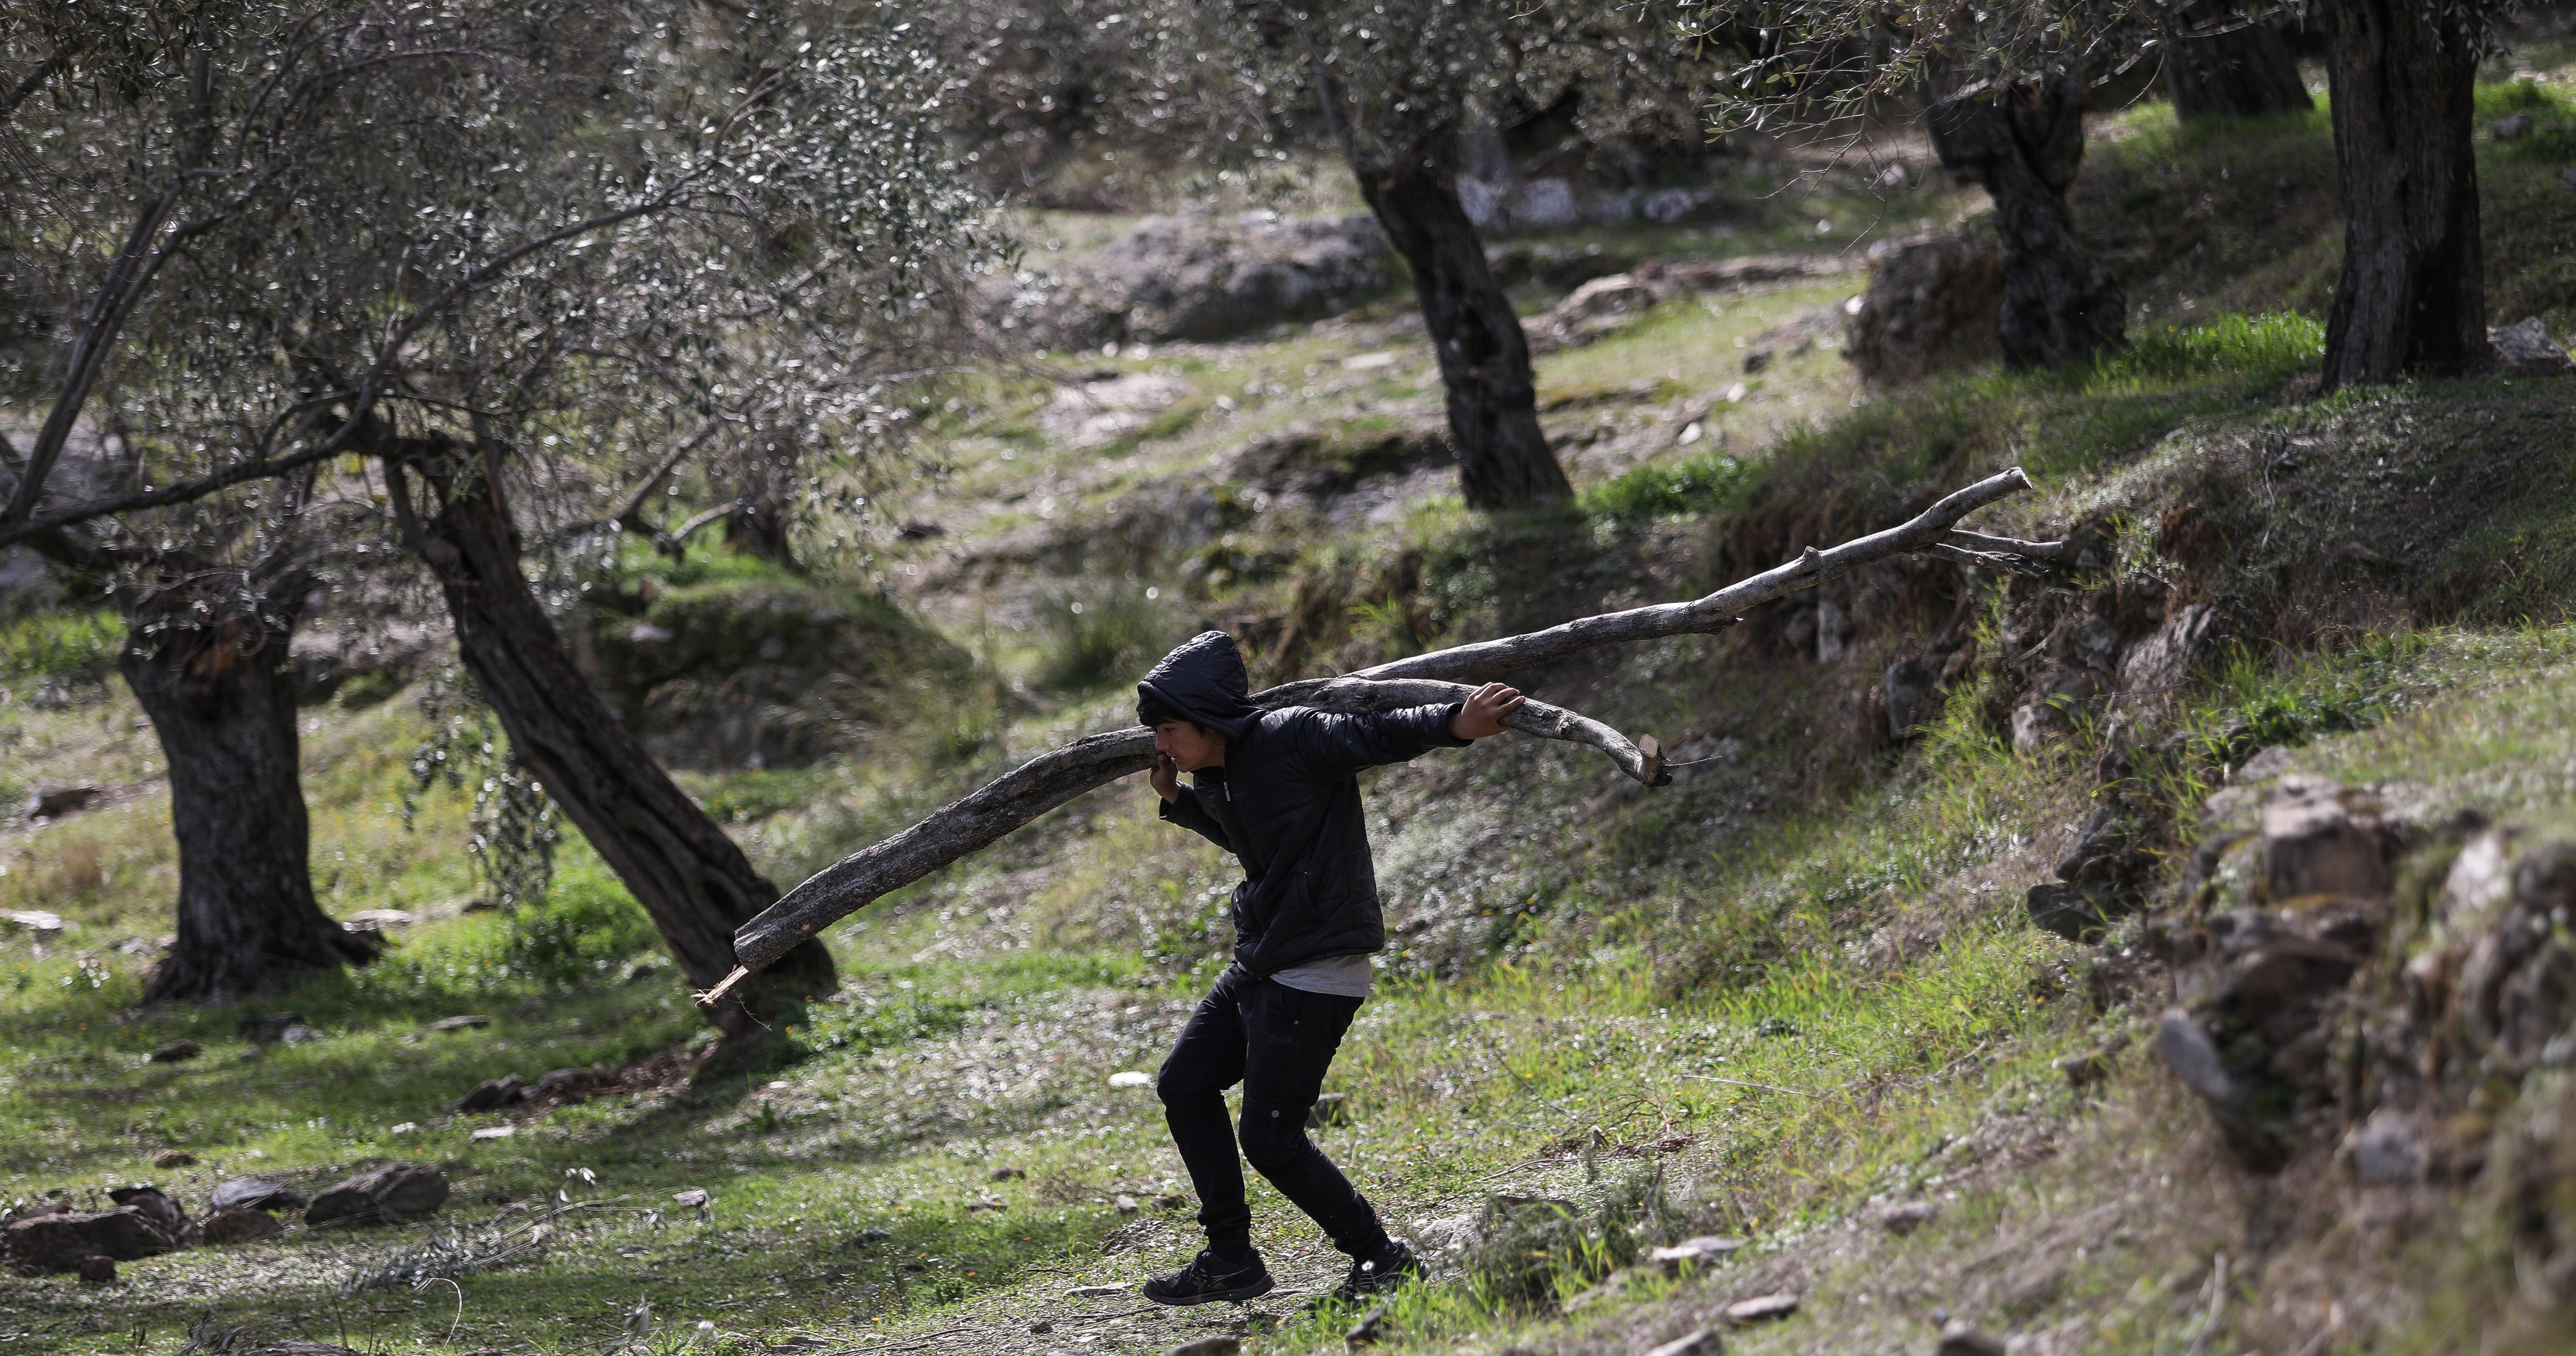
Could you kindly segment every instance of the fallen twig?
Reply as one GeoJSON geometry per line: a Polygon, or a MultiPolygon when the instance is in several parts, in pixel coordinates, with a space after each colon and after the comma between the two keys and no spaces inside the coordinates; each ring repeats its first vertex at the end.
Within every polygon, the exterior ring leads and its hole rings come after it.
{"type": "Polygon", "coordinates": [[[1773,1091],[1809,1098],[1814,1095],[1807,1091],[1752,1081],[1733,1079],[1710,1075],[1682,1072],[1681,1077],[1741,1087],[1773,1091]]]}

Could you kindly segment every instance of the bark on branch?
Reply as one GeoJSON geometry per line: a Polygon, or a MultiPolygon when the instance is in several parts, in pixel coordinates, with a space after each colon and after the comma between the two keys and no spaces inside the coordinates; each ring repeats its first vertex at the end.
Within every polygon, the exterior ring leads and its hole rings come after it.
{"type": "MultiPolygon", "coordinates": [[[[1800,557],[1692,602],[1657,605],[1579,619],[1545,631],[1462,646],[1383,664],[1347,677],[1288,683],[1253,696],[1266,709],[1299,705],[1363,712],[1462,699],[1471,690],[1461,682],[1522,669],[1603,645],[1721,630],[1749,608],[1833,580],[1864,565],[1906,554],[1936,552],[1986,564],[2053,559],[2063,543],[2034,543],[1958,531],[1959,518],[2030,486],[2020,468],[2012,468],[1949,495],[1904,524],[1800,557]]],[[[990,844],[1081,794],[1150,767],[1153,755],[1152,731],[1139,727],[1094,734],[1038,757],[894,835],[823,870],[744,926],[734,936],[737,969],[697,1001],[718,1004],[743,980],[842,917],[990,844]]],[[[1650,786],[1670,780],[1652,737],[1632,742],[1613,728],[1571,711],[1531,700],[1504,721],[1512,729],[1601,749],[1628,775],[1650,786]]]]}

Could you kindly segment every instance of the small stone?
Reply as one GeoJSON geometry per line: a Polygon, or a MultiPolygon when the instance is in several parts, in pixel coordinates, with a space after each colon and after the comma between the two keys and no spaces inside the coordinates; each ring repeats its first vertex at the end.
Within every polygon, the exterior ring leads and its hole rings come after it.
{"type": "MultiPolygon", "coordinates": [[[[672,1198],[675,1204],[683,1208],[705,1208],[710,1202],[710,1193],[704,1189],[690,1188],[674,1194],[672,1198]]],[[[891,1237],[881,1229],[862,1232],[862,1237],[873,1235],[881,1237],[891,1237]]]]}
{"type": "Polygon", "coordinates": [[[286,1027],[279,1034],[279,1040],[286,1045],[298,1045],[321,1042],[327,1038],[324,1032],[308,1025],[298,1024],[286,1027]]]}
{"type": "Polygon", "coordinates": [[[863,1248],[893,1238],[892,1232],[886,1229],[873,1227],[859,1231],[846,1246],[853,1248],[863,1248]]]}
{"type": "Polygon", "coordinates": [[[1715,1356],[1723,1349],[1719,1334],[1711,1328],[1699,1328],[1683,1336],[1650,1349],[1644,1356],[1715,1356]]]}
{"type": "Polygon", "coordinates": [[[57,933],[63,930],[65,921],[58,915],[47,911],[35,910],[0,911],[0,920],[10,924],[16,929],[44,934],[57,933]]]}
{"type": "Polygon", "coordinates": [[[1239,1356],[1241,1349],[1240,1338],[1230,1334],[1218,1334],[1187,1342],[1170,1349],[1165,1356],[1239,1356]]]}
{"type": "Polygon", "coordinates": [[[989,1175],[989,1179],[996,1182],[1024,1179],[1027,1175],[1024,1169],[1013,1167],[1001,1167],[993,1170],[989,1175]]]}
{"type": "Polygon", "coordinates": [[[376,909],[359,911],[342,920],[342,926],[349,931],[383,931],[412,926],[419,921],[418,915],[402,910],[376,909]]]}
{"type": "Polygon", "coordinates": [[[1890,1206],[1880,1214],[1880,1226],[1890,1233],[1901,1236],[1909,1234],[1932,1219],[1937,1212],[1935,1207],[1927,1202],[1907,1202],[1890,1206]]]}
{"type": "Polygon", "coordinates": [[[161,1169],[171,1169],[196,1165],[198,1161],[195,1156],[187,1151],[178,1149],[167,1149],[154,1156],[154,1167],[161,1169]]]}
{"type": "Polygon", "coordinates": [[[1743,363],[1743,371],[1748,375],[1759,373],[1771,365],[1775,356],[1774,350],[1768,348],[1754,349],[1745,356],[1743,363]]]}
{"type": "Polygon", "coordinates": [[[257,1177],[240,1177],[223,1182],[213,1191],[209,1206],[210,1213],[239,1207],[276,1211],[301,1210],[308,1203],[304,1197],[281,1184],[269,1179],[257,1177]]]}
{"type": "Polygon", "coordinates": [[[89,808],[102,794],[102,788],[94,783],[41,787],[29,801],[25,813],[27,818],[55,819],[89,808]]]}
{"type": "Polygon", "coordinates": [[[2429,1158],[2422,1138],[2402,1114],[2383,1106],[2347,1137],[2346,1147],[2357,1178],[2372,1185],[2395,1185],[2412,1183],[2422,1179],[2429,1158]]]}
{"type": "Polygon", "coordinates": [[[450,1191],[446,1178],[435,1166],[413,1162],[394,1162],[354,1176],[317,1195],[303,1218],[310,1227],[339,1226],[403,1221],[433,1215],[444,1203],[450,1191]]]}
{"type": "Polygon", "coordinates": [[[1008,1203],[1003,1197],[991,1196],[971,1202],[966,1208],[969,1213],[988,1211],[999,1212],[1008,1209],[1008,1203]]]}
{"type": "Polygon", "coordinates": [[[1345,1347],[1355,1350],[1375,1345],[1379,1341],[1388,1316],[1388,1309],[1383,1305],[1370,1308],[1345,1334],[1345,1347]]]}
{"type": "Polygon", "coordinates": [[[1105,1284],[1072,1287],[1063,1293],[1067,1299],[1084,1299],[1099,1298],[1123,1294],[1133,1287],[1127,1284],[1105,1284]]]}
{"type": "Polygon", "coordinates": [[[1144,1087],[1152,1083],[1152,1076],[1143,1071],[1117,1071],[1109,1075],[1108,1082],[1111,1087],[1121,1088],[1144,1087]]]}
{"type": "Polygon", "coordinates": [[[1153,1197],[1153,1203],[1157,1208],[1167,1210],[1176,1210],[1185,1208],[1191,1199],[1184,1193],[1176,1192],[1164,1192],[1153,1197]]]}
{"type": "Polygon", "coordinates": [[[1716,1236],[1697,1236],[1673,1245],[1653,1248],[1649,1254],[1649,1260],[1671,1271],[1711,1264],[1741,1249],[1745,1244],[1744,1239],[1716,1236]]]}
{"type": "Polygon", "coordinates": [[[203,1053],[204,1046],[195,1040],[177,1039],[157,1047],[146,1057],[152,1063],[173,1063],[192,1059],[203,1053]]]}
{"type": "Polygon", "coordinates": [[[590,1090],[599,1079],[591,1070],[566,1068],[551,1071],[542,1076],[528,1091],[525,1100],[551,1102],[575,1100],[590,1090]]]}
{"type": "Polygon", "coordinates": [[[459,913],[499,912],[499,904],[488,898],[477,897],[468,900],[459,908],[459,913]]]}
{"type": "Polygon", "coordinates": [[[515,1104],[532,1094],[526,1081],[513,1073],[479,1083],[459,1100],[455,1109],[460,1112],[469,1113],[495,1110],[515,1104]]]}
{"type": "Polygon", "coordinates": [[[1029,1325],[1028,1332],[1033,1335],[1044,1335],[1054,1331],[1054,1326],[1051,1320],[1039,1319],[1029,1325]]]}
{"type": "Polygon", "coordinates": [[[2105,1083],[2109,1077],[2113,1067],[2111,1054],[2100,1049],[2064,1057],[2056,1062],[2058,1069],[2065,1076],[2072,1091],[2079,1096],[2088,1095],[2105,1083]]]}
{"type": "Polygon", "coordinates": [[[1114,1197],[1113,1209],[1120,1215],[1132,1215],[1138,1213],[1140,1205],[1134,1196],[1122,1193],[1114,1197]]]}
{"type": "Polygon", "coordinates": [[[2006,1356],[2008,1348],[2002,1340],[1968,1325],[1963,1321],[1950,1321],[1943,1330],[1935,1356],[2006,1356]]]}
{"type": "Polygon", "coordinates": [[[81,1259],[78,1268],[79,1279],[83,1284],[98,1285],[113,1283],[117,1278],[116,1264],[113,1258],[103,1255],[92,1255],[81,1259]]]}
{"type": "Polygon", "coordinates": [[[2536,127],[2536,120],[2530,112],[2518,112],[2490,124],[2490,131],[2497,140],[2517,140],[2529,134],[2536,127]]]}
{"type": "Polygon", "coordinates": [[[1799,1296],[1783,1292],[1753,1297],[1727,1305],[1721,1313],[1730,1323],[1748,1324],[1781,1320],[1793,1315],[1799,1307],[1799,1296]]]}
{"type": "Polygon", "coordinates": [[[471,1141],[492,1141],[514,1137],[516,1132],[516,1125],[504,1124],[482,1127],[473,1130],[469,1137],[471,1141]]]}
{"type": "Polygon", "coordinates": [[[200,1242],[209,1245],[224,1245],[257,1241],[282,1235],[285,1231],[284,1226],[266,1211],[250,1207],[237,1207],[208,1215],[200,1224],[198,1234],[200,1242]]]}
{"type": "Polygon", "coordinates": [[[452,1016],[436,1020],[429,1024],[429,1030],[437,1032],[448,1032],[489,1027],[492,1021],[488,1016],[467,1014],[452,1016]]]}

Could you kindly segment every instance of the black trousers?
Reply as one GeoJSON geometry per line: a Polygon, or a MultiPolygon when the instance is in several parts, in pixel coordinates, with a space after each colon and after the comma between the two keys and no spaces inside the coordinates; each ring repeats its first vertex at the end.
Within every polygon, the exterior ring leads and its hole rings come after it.
{"type": "Polygon", "coordinates": [[[1305,1124],[1339,1044],[1364,999],[1301,991],[1229,966],[1185,1025],[1159,1074],[1157,1088],[1172,1135],[1202,1205],[1198,1217],[1214,1250],[1229,1251],[1249,1246],[1251,1214],[1246,1199],[1235,1127],[1229,1124],[1222,1092],[1239,1081],[1244,1085],[1240,1123],[1240,1155],[1324,1230],[1339,1250],[1356,1258],[1375,1256],[1388,1242],[1374,1209],[1305,1134],[1305,1124]]]}

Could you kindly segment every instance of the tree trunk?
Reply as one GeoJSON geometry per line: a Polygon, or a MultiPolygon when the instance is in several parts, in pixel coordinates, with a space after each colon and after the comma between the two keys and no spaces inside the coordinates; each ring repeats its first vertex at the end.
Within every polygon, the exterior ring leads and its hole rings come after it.
{"type": "MultiPolygon", "coordinates": [[[[509,733],[515,757],[535,775],[644,907],[694,987],[711,988],[734,967],[733,932],[778,899],[779,892],[629,734],[577,669],[522,572],[520,540],[490,458],[451,458],[436,449],[385,460],[396,507],[414,548],[439,579],[465,665],[509,733]],[[416,515],[407,475],[418,474],[430,494],[416,515]]],[[[778,978],[751,999],[749,1012],[730,1000],[712,1016],[731,1035],[745,1034],[755,1022],[838,987],[833,964],[819,941],[808,941],[782,963],[778,978]]]]}
{"type": "Polygon", "coordinates": [[[316,904],[309,875],[307,810],[300,792],[294,673],[286,664],[289,640],[311,580],[292,570],[276,579],[245,584],[236,576],[213,585],[201,574],[147,593],[128,616],[129,632],[118,666],[152,723],[167,761],[180,869],[175,944],[147,985],[145,1000],[217,1002],[287,985],[306,972],[368,962],[379,953],[375,939],[345,931],[316,904]]]}
{"type": "Polygon", "coordinates": [[[1365,199],[1410,269],[1421,309],[1438,358],[1447,395],[1447,414],[1459,457],[1463,497],[1476,510],[1517,508],[1568,499],[1573,491],[1538,425],[1529,345],[1509,299],[1491,272],[1477,231],[1457,195],[1455,181],[1456,136],[1444,134],[1398,164],[1371,170],[1354,164],[1365,199]]]}
{"type": "MultiPolygon", "coordinates": [[[[2212,118],[2253,118],[2313,110],[2313,101],[2303,82],[2289,37],[2277,23],[2257,22],[2205,37],[2180,36],[2169,43],[2163,71],[2177,118],[2186,122],[2212,118]]],[[[2198,15],[2186,10],[2185,23],[2223,24],[2229,21],[2224,11],[2198,15]]]]}
{"type": "Polygon", "coordinates": [[[2331,109],[2345,220],[2344,257],[2327,329],[2323,388],[2391,381],[2404,374],[2457,375],[2483,370],[2492,362],[2485,331],[2479,203],[2473,145],[2475,49],[2457,18],[2397,0],[2335,0],[2330,48],[2331,109]]]}
{"type": "Polygon", "coordinates": [[[1994,202],[2005,286],[2000,335],[2007,364],[2016,368],[2057,367],[2084,361],[2125,344],[2125,295],[2113,274],[2077,237],[2066,196],[2076,177],[2083,149],[2081,80],[2069,77],[2047,82],[1982,83],[1936,102],[1927,121],[1935,150],[1953,178],[1981,181],[1994,202]]]}

